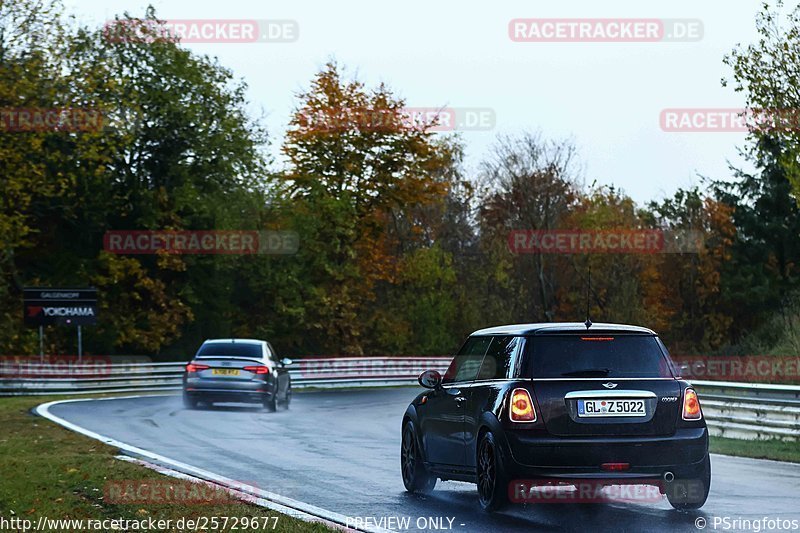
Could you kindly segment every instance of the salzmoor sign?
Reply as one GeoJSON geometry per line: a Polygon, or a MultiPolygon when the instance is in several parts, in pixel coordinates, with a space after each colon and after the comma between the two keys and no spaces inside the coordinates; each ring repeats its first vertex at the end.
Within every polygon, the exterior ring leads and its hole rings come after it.
{"type": "Polygon", "coordinates": [[[97,311],[97,290],[93,288],[24,288],[24,324],[30,326],[55,325],[96,325],[97,311]]]}

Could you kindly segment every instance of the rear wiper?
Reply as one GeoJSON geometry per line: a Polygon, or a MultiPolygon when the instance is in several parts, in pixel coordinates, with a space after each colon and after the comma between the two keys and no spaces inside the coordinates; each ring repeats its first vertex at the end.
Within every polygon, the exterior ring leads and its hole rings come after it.
{"type": "Polygon", "coordinates": [[[586,369],[562,373],[561,376],[566,377],[603,377],[607,376],[612,371],[607,368],[601,368],[599,369],[586,369]]]}

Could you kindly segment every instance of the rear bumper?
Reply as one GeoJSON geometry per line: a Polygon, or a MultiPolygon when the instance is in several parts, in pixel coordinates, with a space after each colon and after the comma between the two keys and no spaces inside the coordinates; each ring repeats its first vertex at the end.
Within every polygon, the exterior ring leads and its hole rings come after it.
{"type": "Polygon", "coordinates": [[[678,478],[693,477],[701,472],[708,453],[708,432],[706,427],[678,429],[673,435],[658,437],[594,437],[566,438],[534,436],[528,431],[506,431],[507,451],[505,462],[507,473],[512,476],[541,477],[571,477],[604,479],[653,478],[661,477],[665,472],[671,472],[678,478]],[[610,472],[602,470],[602,463],[627,463],[631,466],[623,472],[610,472]]]}
{"type": "Polygon", "coordinates": [[[272,398],[274,391],[272,382],[258,382],[254,381],[246,382],[226,383],[218,381],[199,379],[192,379],[185,382],[182,390],[185,396],[202,401],[234,402],[261,403],[272,398]]]}
{"type": "Polygon", "coordinates": [[[271,393],[251,393],[239,391],[222,391],[212,390],[192,391],[188,390],[183,393],[190,398],[200,401],[215,402],[259,403],[262,403],[272,397],[271,393]]]}

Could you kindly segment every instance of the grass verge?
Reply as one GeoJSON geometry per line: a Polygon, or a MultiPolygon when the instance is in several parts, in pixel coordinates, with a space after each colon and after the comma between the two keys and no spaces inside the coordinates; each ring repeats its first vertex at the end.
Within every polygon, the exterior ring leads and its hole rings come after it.
{"type": "Polygon", "coordinates": [[[710,439],[710,451],[713,453],[761,459],[769,459],[781,461],[800,463],[800,447],[797,442],[790,442],[778,440],[743,440],[712,436],[710,439]]]}
{"type": "MultiPolygon", "coordinates": [[[[0,398],[0,522],[14,518],[38,522],[40,515],[50,519],[137,520],[172,520],[172,527],[157,529],[161,531],[183,531],[196,528],[179,527],[178,520],[204,520],[211,517],[220,517],[218,523],[222,527],[222,517],[229,517],[227,527],[207,528],[212,531],[255,530],[272,530],[286,532],[327,532],[331,530],[320,524],[311,524],[241,501],[226,501],[217,494],[211,503],[197,503],[197,495],[210,495],[209,488],[196,484],[191,484],[162,475],[143,467],[115,459],[116,449],[68,430],[31,413],[31,409],[42,403],[64,397],[0,398]],[[115,487],[124,487],[122,495],[134,494],[129,488],[140,486],[140,482],[163,488],[173,482],[180,491],[189,487],[188,497],[178,504],[172,498],[158,497],[156,503],[117,503],[140,498],[123,498],[118,490],[115,502],[108,502],[106,496],[115,487]],[[234,517],[251,519],[258,527],[243,528],[244,520],[234,523],[234,517]]],[[[73,528],[51,526],[46,531],[74,530],[73,528]]]]}

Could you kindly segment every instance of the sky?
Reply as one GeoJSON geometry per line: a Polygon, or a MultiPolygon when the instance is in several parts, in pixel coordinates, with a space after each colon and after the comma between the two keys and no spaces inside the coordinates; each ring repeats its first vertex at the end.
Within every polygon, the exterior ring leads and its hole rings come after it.
{"type": "Polygon", "coordinates": [[[665,131],[659,119],[665,109],[735,109],[744,106],[744,95],[720,84],[732,72],[721,60],[738,43],[747,44],[757,40],[754,21],[762,0],[649,2],[612,0],[568,0],[564,1],[506,0],[487,2],[444,0],[406,0],[400,2],[341,0],[333,2],[303,0],[227,1],[187,0],[66,0],[67,9],[84,23],[97,26],[125,11],[140,17],[151,3],[160,18],[169,20],[230,19],[292,21],[297,34],[284,42],[184,43],[192,51],[213,56],[248,84],[249,110],[255,115],[264,115],[276,155],[298,92],[307,88],[312,77],[330,59],[335,58],[352,75],[371,86],[384,81],[411,107],[489,110],[490,119],[482,129],[462,128],[459,133],[466,147],[466,166],[474,171],[499,136],[531,131],[553,139],[571,139],[576,145],[586,182],[616,185],[639,202],[671,196],[676,189],[700,185],[700,175],[721,179],[730,178],[729,162],[747,168],[736,148],[745,146],[744,132],[704,131],[665,131]],[[537,19],[524,28],[547,29],[539,19],[598,19],[691,19],[695,33],[700,22],[703,34],[687,41],[611,42],[515,42],[508,31],[512,19],[537,19]]]}

